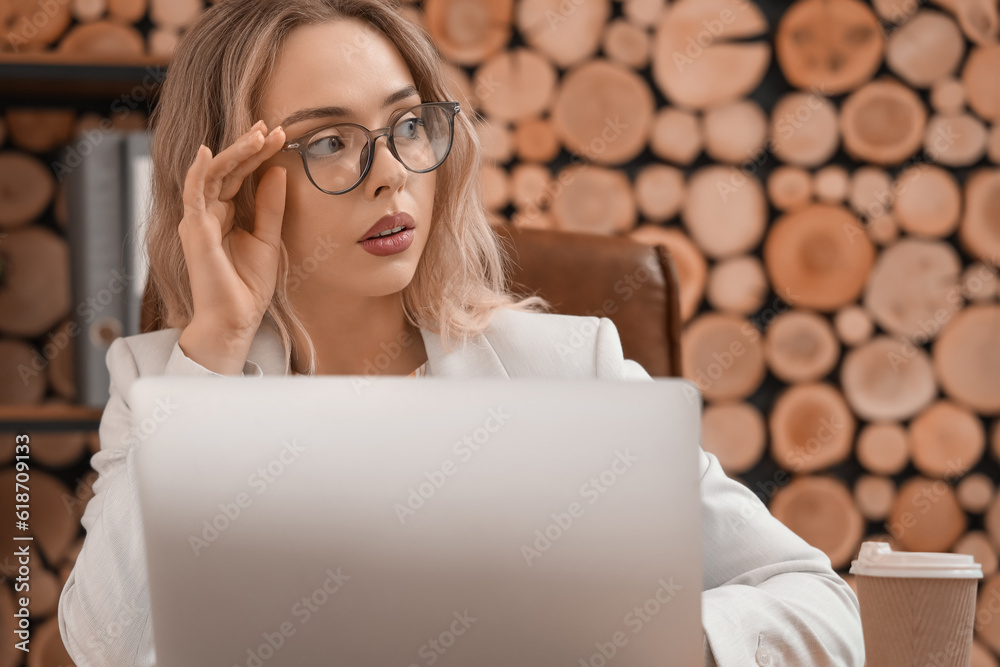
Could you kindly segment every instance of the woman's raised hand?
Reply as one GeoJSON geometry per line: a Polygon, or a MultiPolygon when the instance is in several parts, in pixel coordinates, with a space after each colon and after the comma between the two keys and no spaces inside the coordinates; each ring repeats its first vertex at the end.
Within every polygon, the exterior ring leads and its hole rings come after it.
{"type": "Polygon", "coordinates": [[[194,307],[194,321],[200,323],[202,330],[215,330],[229,340],[251,341],[270,303],[276,286],[286,186],[286,169],[272,166],[261,178],[256,192],[254,224],[252,234],[234,224],[235,206],[232,201],[245,179],[284,145],[285,135],[280,125],[265,136],[266,126],[261,120],[234,143],[214,156],[208,147],[201,145],[186,177],[183,194],[184,214],[178,228],[191,284],[194,307]]]}

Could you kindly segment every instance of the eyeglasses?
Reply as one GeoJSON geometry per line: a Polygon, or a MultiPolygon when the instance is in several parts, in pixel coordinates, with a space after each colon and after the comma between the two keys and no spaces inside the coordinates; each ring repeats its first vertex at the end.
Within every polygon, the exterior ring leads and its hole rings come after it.
{"type": "Polygon", "coordinates": [[[394,113],[387,127],[371,130],[356,123],[340,123],[323,127],[284,145],[281,152],[293,151],[300,154],[306,173],[313,185],[326,194],[335,195],[347,193],[360,185],[370,170],[373,160],[375,140],[384,135],[392,155],[408,170],[417,173],[426,173],[439,167],[449,154],[453,143],[454,117],[460,110],[459,102],[428,102],[394,113]]]}

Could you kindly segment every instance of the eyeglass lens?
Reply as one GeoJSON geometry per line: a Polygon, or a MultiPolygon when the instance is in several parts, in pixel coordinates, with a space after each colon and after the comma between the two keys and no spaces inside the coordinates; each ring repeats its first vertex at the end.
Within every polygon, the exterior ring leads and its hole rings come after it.
{"type": "MultiPolygon", "coordinates": [[[[312,137],[305,151],[311,176],[318,186],[328,191],[338,191],[350,188],[359,181],[368,159],[369,146],[366,134],[359,126],[342,124],[321,131],[312,137]]],[[[452,112],[437,106],[418,106],[396,121],[393,130],[393,142],[400,160],[407,169],[417,172],[431,171],[442,163],[450,150],[452,139],[452,112]]]]}

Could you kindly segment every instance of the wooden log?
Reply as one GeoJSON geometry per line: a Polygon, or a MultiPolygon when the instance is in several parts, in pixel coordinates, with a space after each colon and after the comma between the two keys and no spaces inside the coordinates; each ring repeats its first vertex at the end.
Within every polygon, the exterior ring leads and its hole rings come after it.
{"type": "Polygon", "coordinates": [[[782,468],[799,473],[814,472],[842,462],[850,456],[856,422],[840,391],[828,383],[809,383],[791,386],[778,397],[769,416],[769,431],[771,438],[771,453],[775,460],[782,468]]]}
{"type": "Polygon", "coordinates": [[[899,175],[893,188],[896,193],[893,210],[894,216],[900,227],[911,235],[927,237],[945,237],[954,232],[958,225],[961,213],[962,203],[961,191],[955,177],[948,171],[932,165],[923,165],[909,168],[899,175]]]}
{"type": "Polygon", "coordinates": [[[510,182],[512,203],[520,210],[524,210],[529,216],[537,209],[547,208],[551,196],[552,178],[548,167],[536,164],[523,163],[517,165],[512,169],[510,182]]]}
{"type": "Polygon", "coordinates": [[[983,577],[991,577],[998,569],[998,556],[985,533],[981,531],[970,531],[961,537],[951,550],[955,553],[972,555],[976,563],[982,564],[983,577]]]}
{"type": "Polygon", "coordinates": [[[14,144],[28,151],[39,153],[47,152],[71,142],[76,113],[72,110],[60,109],[8,109],[7,114],[7,123],[11,139],[14,144]]]}
{"type": "Polygon", "coordinates": [[[913,463],[925,476],[938,478],[956,479],[966,473],[978,463],[985,451],[986,437],[980,418],[967,409],[946,400],[940,400],[931,405],[912,420],[909,427],[909,438],[911,445],[913,463]]]}
{"type": "Polygon", "coordinates": [[[664,245],[669,252],[674,262],[678,274],[680,309],[682,323],[689,321],[700,305],[706,287],[707,265],[705,257],[698,248],[683,231],[677,228],[667,228],[653,224],[642,224],[628,234],[632,239],[651,245],[664,245]]]}
{"type": "Polygon", "coordinates": [[[971,51],[963,69],[962,78],[969,106],[981,117],[992,122],[1000,121],[1000,82],[995,72],[1000,71],[1000,44],[992,44],[975,48],[971,51]]]}
{"type": "Polygon", "coordinates": [[[874,329],[874,325],[870,317],[864,309],[856,305],[848,305],[838,310],[834,317],[834,327],[840,340],[846,345],[851,346],[859,345],[870,338],[874,329]]]}
{"type": "Polygon", "coordinates": [[[998,19],[998,9],[994,0],[930,0],[936,4],[955,14],[963,31],[970,40],[976,44],[984,45],[996,42],[1000,33],[1000,19],[998,19]]]}
{"type": "Polygon", "coordinates": [[[885,170],[877,167],[866,166],[859,169],[853,173],[848,197],[851,208],[860,215],[863,221],[878,219],[891,212],[895,197],[890,176],[885,170]]]}
{"type": "Polygon", "coordinates": [[[959,229],[959,241],[968,253],[995,266],[1000,255],[1000,236],[995,231],[1000,225],[1000,208],[996,202],[1000,202],[1000,169],[980,169],[968,177],[965,183],[965,204],[963,217],[959,229]]]}
{"type": "Polygon", "coordinates": [[[0,405],[36,405],[41,402],[46,390],[45,374],[34,372],[24,372],[24,369],[34,369],[36,351],[29,345],[19,340],[9,339],[0,339],[0,405]]]}
{"type": "Polygon", "coordinates": [[[950,76],[957,70],[965,54],[965,40],[957,24],[949,16],[936,11],[920,10],[906,23],[890,35],[886,48],[886,63],[891,70],[911,86],[919,88],[928,88],[935,82],[950,76]]]}
{"type": "Polygon", "coordinates": [[[738,0],[677,0],[661,17],[657,25],[653,46],[652,73],[655,83],[669,100],[679,106],[691,109],[708,109],[740,99],[756,89],[766,73],[770,59],[770,47],[766,42],[745,40],[765,34],[768,27],[766,18],[756,5],[738,0]]]}
{"type": "Polygon", "coordinates": [[[938,115],[932,117],[928,122],[924,142],[925,151],[934,161],[951,167],[968,166],[977,162],[987,154],[988,131],[981,121],[966,112],[950,116],[938,115]]]}
{"type": "Polygon", "coordinates": [[[917,9],[917,3],[904,3],[899,0],[872,0],[873,7],[877,15],[882,19],[889,23],[896,24],[901,24],[910,18],[917,9]]]}
{"type": "Polygon", "coordinates": [[[717,456],[722,467],[728,474],[735,475],[745,473],[754,467],[764,455],[766,436],[764,418],[758,409],[746,402],[726,402],[711,404],[705,408],[702,418],[702,445],[705,450],[717,456]]]}
{"type": "Polygon", "coordinates": [[[933,109],[939,113],[946,115],[954,115],[964,110],[965,102],[965,92],[962,83],[953,77],[944,77],[934,82],[931,87],[930,96],[930,102],[933,109]]]}
{"type": "Polygon", "coordinates": [[[839,204],[846,200],[850,186],[850,177],[846,169],[838,165],[830,165],[819,170],[814,177],[813,190],[818,200],[825,203],[834,204],[839,204]]]}
{"type": "Polygon", "coordinates": [[[683,206],[686,196],[686,187],[683,173],[675,167],[659,164],[651,164],[641,169],[635,180],[635,194],[638,207],[642,215],[653,221],[663,221],[675,217],[683,206]]]}
{"type": "Polygon", "coordinates": [[[765,358],[772,372],[780,379],[789,383],[811,382],[820,380],[833,369],[840,357],[840,345],[827,319],[810,311],[790,310],[779,314],[772,320],[767,329],[764,348],[765,358]]]}
{"type": "Polygon", "coordinates": [[[763,304],[769,292],[769,286],[762,263],[755,256],[746,255],[727,258],[720,261],[711,269],[708,280],[706,296],[713,308],[719,311],[747,315],[757,312],[763,304]]]}
{"type": "MultiPolygon", "coordinates": [[[[69,489],[55,477],[39,469],[33,469],[31,476],[31,511],[30,532],[19,531],[12,520],[0,533],[10,544],[14,535],[33,535],[33,545],[37,547],[48,563],[59,563],[70,545],[77,537],[79,516],[75,513],[66,512],[65,498],[70,496],[69,489]]],[[[12,468],[0,470],[0,481],[13,490],[15,486],[16,471],[12,468]]],[[[13,516],[14,497],[12,492],[10,499],[5,501],[10,516],[13,516]]],[[[9,577],[11,570],[16,571],[16,564],[4,569],[9,577]]]]}
{"type": "MultiPolygon", "coordinates": [[[[11,587],[5,585],[0,588],[0,629],[9,637],[14,637],[19,625],[15,616],[15,604],[11,587]]],[[[24,652],[18,649],[14,640],[0,644],[0,667],[16,667],[22,663],[24,652]]],[[[73,663],[65,663],[68,665],[73,663]]]]}
{"type": "MultiPolygon", "coordinates": [[[[29,614],[34,618],[44,618],[56,613],[60,592],[60,585],[56,574],[41,565],[41,559],[33,558],[31,562],[36,565],[31,569],[30,592],[27,607],[29,614]]],[[[34,639],[36,643],[36,650],[39,650],[37,635],[34,639]]]]}
{"type": "Polygon", "coordinates": [[[783,215],[771,226],[764,244],[764,262],[773,285],[779,294],[795,306],[825,311],[832,311],[856,300],[865,285],[874,260],[874,248],[862,230],[856,218],[846,208],[822,204],[815,204],[783,215]]]}
{"type": "Polygon", "coordinates": [[[72,21],[71,8],[67,2],[47,3],[42,0],[7,0],[0,3],[0,26],[3,26],[3,38],[0,42],[0,51],[11,49],[19,51],[36,51],[55,42],[65,31],[72,21]]]}
{"type": "Polygon", "coordinates": [[[896,493],[895,485],[892,480],[886,477],[867,475],[863,475],[855,481],[853,493],[855,504],[863,517],[870,521],[882,521],[888,517],[892,508],[896,493]]]}
{"type": "Polygon", "coordinates": [[[940,480],[931,480],[917,476],[908,479],[901,485],[890,515],[889,531],[907,551],[947,552],[967,529],[967,518],[958,504],[951,486],[940,480]]]}
{"type": "Polygon", "coordinates": [[[52,210],[54,218],[58,228],[66,233],[69,220],[67,193],[64,181],[56,186],[56,192],[52,210]]]}
{"type": "Polygon", "coordinates": [[[828,162],[836,152],[839,142],[838,119],[836,109],[828,99],[815,93],[792,92],[782,97],[772,109],[770,134],[772,151],[781,161],[804,167],[815,167],[828,162]]]}
{"type": "Polygon", "coordinates": [[[73,16],[79,21],[85,23],[92,22],[101,19],[107,10],[107,0],[72,0],[71,5],[73,16]]]}
{"type": "Polygon", "coordinates": [[[586,2],[566,3],[562,0],[521,0],[517,5],[517,25],[521,34],[527,43],[546,55],[561,68],[568,68],[587,59],[595,53],[599,45],[603,29],[611,15],[611,0],[590,0],[586,2]]]}
{"type": "Polygon", "coordinates": [[[768,127],[767,116],[758,104],[750,100],[741,100],[727,105],[707,110],[704,115],[705,150],[712,157],[719,161],[739,165],[753,162],[762,151],[767,139],[768,127]]]}
{"type": "Polygon", "coordinates": [[[539,115],[550,106],[556,81],[556,73],[550,62],[534,51],[522,48],[515,48],[492,57],[478,69],[475,80],[479,106],[494,119],[502,121],[514,121],[539,115]]]}
{"type": "MultiPolygon", "coordinates": [[[[469,76],[463,69],[449,62],[444,62],[442,68],[449,88],[448,98],[459,102],[463,110],[471,111],[479,106],[478,100],[473,91],[473,87],[469,76]]],[[[485,94],[490,92],[490,86],[483,86],[481,91],[485,94]]]]}
{"type": "Polygon", "coordinates": [[[496,211],[505,207],[510,200],[510,186],[507,171],[491,164],[483,164],[480,173],[483,190],[483,202],[486,208],[496,211]]]}
{"type": "Polygon", "coordinates": [[[650,148],[656,156],[676,164],[685,165],[691,164],[702,151],[703,143],[701,121],[695,114],[685,110],[668,107],[658,112],[653,121],[650,148]]]}
{"type": "Polygon", "coordinates": [[[860,544],[864,530],[863,518],[854,505],[850,492],[840,480],[826,476],[801,476],[794,479],[776,493],[769,506],[771,514],[811,545],[820,549],[829,557],[833,568],[838,569],[848,564],[860,544]]]}
{"type": "Polygon", "coordinates": [[[667,8],[665,0],[624,0],[623,5],[623,13],[634,24],[645,27],[651,27],[655,25],[667,8]]]}
{"type": "Polygon", "coordinates": [[[202,12],[204,6],[202,0],[149,0],[150,5],[149,12],[151,20],[159,27],[181,29],[192,25],[202,12]]]}
{"type": "Polygon", "coordinates": [[[899,424],[894,422],[878,422],[866,425],[861,431],[858,438],[856,455],[861,465],[870,472],[879,475],[895,475],[902,471],[909,462],[910,452],[910,445],[907,431],[899,424]]]}
{"type": "Polygon", "coordinates": [[[106,20],[102,20],[91,23],[78,25],[71,29],[58,45],[57,52],[69,55],[83,55],[101,58],[110,62],[129,62],[145,54],[145,41],[139,31],[130,26],[125,26],[106,20]]]}
{"type": "Polygon", "coordinates": [[[83,432],[37,432],[32,435],[31,458],[37,462],[43,465],[55,468],[67,466],[78,461],[84,453],[86,448],[86,442],[83,432]]]}
{"type": "Polygon", "coordinates": [[[970,667],[996,667],[1000,666],[996,658],[988,647],[977,639],[974,638],[972,644],[970,655],[970,667]]]}
{"type": "Polygon", "coordinates": [[[1000,420],[995,420],[991,433],[991,449],[994,455],[998,458],[1000,458],[1000,420]]]}
{"type": "Polygon", "coordinates": [[[485,2],[478,0],[425,0],[423,7],[428,31],[437,46],[448,60],[459,65],[475,65],[498,53],[510,39],[513,16],[513,0],[492,0],[485,2]]]}
{"type": "Polygon", "coordinates": [[[42,335],[70,313],[69,255],[66,240],[39,225],[11,231],[2,241],[3,279],[0,289],[0,331],[10,335],[29,337],[42,335]]]}
{"type": "Polygon", "coordinates": [[[973,304],[958,312],[945,327],[934,345],[934,369],[945,393],[960,403],[986,415],[1000,415],[1000,353],[997,343],[1000,338],[1000,305],[973,304]]]}
{"type": "Polygon", "coordinates": [[[888,246],[894,243],[899,236],[899,228],[894,216],[890,214],[869,221],[867,229],[868,236],[874,243],[884,246],[888,246]]]}
{"type": "Polygon", "coordinates": [[[989,160],[995,164],[1000,164],[1000,123],[998,123],[993,125],[990,131],[987,150],[989,160]]]}
{"type": "Polygon", "coordinates": [[[560,149],[559,141],[551,124],[547,119],[535,118],[528,118],[517,123],[514,132],[514,142],[518,156],[522,160],[532,162],[550,162],[558,156],[560,149]]]}
{"type": "Polygon", "coordinates": [[[636,69],[642,69],[648,64],[650,57],[650,39],[645,29],[628,21],[616,18],[605,27],[602,40],[602,50],[608,58],[622,65],[636,69]]]}
{"type": "MultiPolygon", "coordinates": [[[[985,578],[980,588],[977,600],[975,632],[976,638],[995,652],[1000,654],[1000,615],[995,611],[1000,595],[1000,572],[989,578],[985,578]]],[[[993,545],[996,550],[997,544],[994,539],[993,545]]]]}
{"type": "Polygon", "coordinates": [[[6,123],[3,117],[0,117],[0,148],[2,148],[6,140],[8,134],[7,130],[6,123]]]}
{"type": "Polygon", "coordinates": [[[571,165],[563,170],[558,177],[563,187],[553,199],[551,211],[559,228],[564,230],[606,234],[622,233],[632,228],[636,220],[636,206],[633,192],[626,175],[620,171],[593,166],[571,165]]]}
{"type": "Polygon", "coordinates": [[[108,12],[110,18],[124,24],[130,24],[139,22],[145,16],[147,9],[147,0],[107,0],[108,12]]]}
{"type": "Polygon", "coordinates": [[[734,256],[748,252],[757,246],[764,234],[768,215],[766,198],[762,184],[754,175],[747,176],[737,168],[719,165],[709,165],[698,170],[689,179],[687,196],[682,213],[682,218],[693,239],[706,254],[717,259],[734,256]]]}
{"type": "Polygon", "coordinates": [[[744,328],[752,326],[747,320],[736,316],[709,312],[698,316],[689,323],[682,334],[682,365],[684,376],[696,384],[706,399],[712,401],[739,400],[747,397],[759,386],[765,375],[765,369],[762,348],[759,339],[745,335],[744,328]]]}
{"type": "MultiPolygon", "coordinates": [[[[40,625],[33,636],[34,644],[33,651],[28,653],[26,667],[61,667],[74,664],[62,641],[58,623],[58,617],[53,616],[40,625]]],[[[108,624],[108,628],[117,627],[108,624]]]]}
{"type": "Polygon", "coordinates": [[[922,102],[913,90],[892,79],[884,78],[867,84],[850,95],[842,105],[840,121],[845,150],[856,160],[881,165],[889,165],[901,163],[915,154],[922,142],[926,123],[926,112],[922,102]]]}
{"type": "Polygon", "coordinates": [[[475,123],[483,154],[486,159],[498,164],[509,162],[513,156],[513,139],[510,131],[505,122],[498,120],[486,120],[475,123]]]}
{"type": "Polygon", "coordinates": [[[773,170],[769,176],[766,185],[768,196],[772,204],[777,208],[784,211],[792,211],[803,207],[811,203],[812,193],[812,178],[806,170],[796,167],[782,165],[773,170]]]}
{"type": "Polygon", "coordinates": [[[153,56],[158,56],[168,60],[173,56],[180,39],[180,32],[174,28],[156,28],[150,31],[148,39],[148,53],[153,56]]]}
{"type": "Polygon", "coordinates": [[[569,150],[601,165],[617,165],[637,157],[646,146],[653,119],[655,102],[652,92],[642,78],[633,70],[601,60],[595,60],[575,68],[564,76],[553,105],[552,124],[556,134],[569,150]]]}
{"type": "Polygon", "coordinates": [[[881,65],[884,46],[881,27],[871,8],[857,0],[804,0],[793,4],[783,15],[775,39],[776,56],[786,79],[797,88],[823,90],[826,95],[835,95],[852,90],[869,80],[881,65]]]}
{"type": "Polygon", "coordinates": [[[908,238],[899,241],[881,253],[868,281],[864,297],[864,306],[878,324],[888,332],[909,338],[919,345],[934,339],[942,328],[961,307],[961,299],[956,298],[959,294],[959,278],[961,270],[961,259],[952,246],[944,242],[908,238]]]}
{"type": "Polygon", "coordinates": [[[956,488],[956,497],[961,507],[967,512],[974,514],[982,514],[988,509],[993,500],[995,492],[995,486],[990,477],[982,473],[972,473],[965,476],[958,484],[956,488]]]}
{"type": "Polygon", "coordinates": [[[37,158],[19,152],[3,151],[0,155],[0,229],[8,230],[27,225],[43,213],[50,203],[55,191],[55,181],[51,170],[37,158]]]}
{"type": "Polygon", "coordinates": [[[846,353],[841,364],[841,384],[846,398],[857,415],[869,421],[908,419],[934,400],[937,394],[937,386],[931,362],[924,350],[898,338],[880,335],[846,353]]]}

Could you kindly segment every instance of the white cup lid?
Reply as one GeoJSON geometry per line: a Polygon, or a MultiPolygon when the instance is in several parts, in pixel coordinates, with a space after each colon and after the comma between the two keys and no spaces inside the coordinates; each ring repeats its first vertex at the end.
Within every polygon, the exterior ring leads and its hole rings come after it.
{"type": "Polygon", "coordinates": [[[971,555],[962,554],[927,552],[893,552],[888,543],[869,541],[862,544],[858,559],[853,561],[849,573],[857,575],[882,577],[978,579],[982,578],[982,566],[974,561],[971,555]]]}

